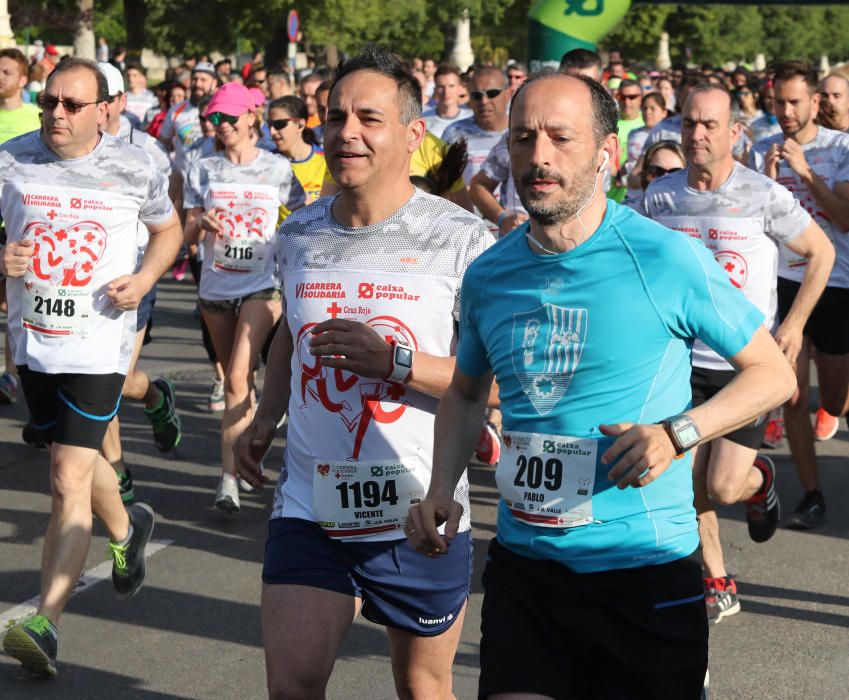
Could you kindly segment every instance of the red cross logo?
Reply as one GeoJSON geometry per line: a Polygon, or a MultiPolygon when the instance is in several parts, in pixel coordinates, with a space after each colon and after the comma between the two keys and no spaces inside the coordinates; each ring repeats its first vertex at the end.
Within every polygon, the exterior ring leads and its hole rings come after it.
{"type": "Polygon", "coordinates": [[[53,210],[52,210],[47,213],[47,217],[52,221],[57,215],[55,211],[53,210]]]}
{"type": "Polygon", "coordinates": [[[342,311],[342,307],[338,306],[338,304],[334,301],[331,306],[326,309],[327,312],[331,314],[331,318],[336,318],[341,311],[342,311]]]}

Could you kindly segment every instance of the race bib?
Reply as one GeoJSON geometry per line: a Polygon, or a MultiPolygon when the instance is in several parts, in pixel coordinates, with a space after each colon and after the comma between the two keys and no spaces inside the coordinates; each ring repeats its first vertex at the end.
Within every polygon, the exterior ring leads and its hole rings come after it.
{"type": "Polygon", "coordinates": [[[414,457],[406,460],[388,460],[372,462],[340,462],[316,460],[313,484],[313,505],[319,524],[331,538],[353,537],[393,531],[402,528],[410,506],[423,500],[426,489],[426,485],[417,472],[421,471],[418,458],[414,457]]]}
{"type": "Polygon", "coordinates": [[[515,517],[529,524],[541,527],[568,528],[593,522],[592,497],[594,487],[598,444],[596,440],[533,433],[505,432],[503,436],[503,450],[496,472],[496,482],[506,505],[515,517]]]}
{"type": "Polygon", "coordinates": [[[216,234],[214,249],[214,258],[213,265],[215,269],[225,272],[242,273],[259,273],[265,268],[265,261],[266,245],[263,241],[238,239],[216,234]]]}
{"type": "Polygon", "coordinates": [[[44,283],[26,282],[24,288],[22,314],[22,324],[24,328],[48,336],[74,336],[83,337],[87,335],[92,304],[90,291],[84,288],[60,287],[44,283]]]}

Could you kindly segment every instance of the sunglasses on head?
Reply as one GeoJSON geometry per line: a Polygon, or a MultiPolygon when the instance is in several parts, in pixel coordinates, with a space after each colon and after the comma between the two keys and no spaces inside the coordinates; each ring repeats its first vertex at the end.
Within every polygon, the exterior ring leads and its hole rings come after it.
{"type": "Polygon", "coordinates": [[[238,116],[229,115],[221,112],[213,112],[207,116],[208,121],[215,126],[219,126],[223,121],[233,126],[238,122],[239,118],[238,116]]]}
{"type": "Polygon", "coordinates": [[[55,110],[59,103],[61,102],[66,113],[71,114],[76,114],[87,106],[100,102],[102,100],[96,100],[92,102],[80,102],[68,98],[60,99],[52,95],[42,94],[37,99],[37,104],[42,110],[51,111],[55,110]]]}
{"type": "Polygon", "coordinates": [[[292,118],[286,118],[282,119],[269,120],[268,124],[270,128],[280,131],[286,128],[290,122],[294,122],[298,120],[292,118]]]}
{"type": "Polygon", "coordinates": [[[470,99],[477,101],[482,100],[485,95],[488,99],[493,99],[499,96],[505,89],[489,89],[484,91],[471,91],[469,94],[470,99]]]}
{"type": "Polygon", "coordinates": [[[682,170],[684,168],[678,167],[667,169],[661,167],[656,165],[650,165],[647,169],[648,174],[656,178],[662,177],[662,176],[682,170]]]}

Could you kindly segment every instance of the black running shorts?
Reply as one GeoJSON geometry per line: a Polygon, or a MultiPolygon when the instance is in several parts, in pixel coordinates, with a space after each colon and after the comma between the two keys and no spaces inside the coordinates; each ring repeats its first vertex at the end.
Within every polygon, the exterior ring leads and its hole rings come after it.
{"type": "MultiPolygon", "coordinates": [[[[692,403],[694,407],[701,405],[710,399],[734,379],[737,373],[733,370],[716,370],[693,367],[691,377],[692,403]]],[[[752,422],[722,437],[742,446],[758,450],[762,445],[768,419],[768,414],[757,418],[752,422]]]]}
{"type": "MultiPolygon", "coordinates": [[[[819,352],[834,355],[849,354],[849,289],[837,287],[826,287],[810,316],[804,329],[804,333],[819,352]]],[[[778,316],[781,321],[787,316],[800,287],[800,283],[779,277],[777,286],[778,298],[778,316]]]]}
{"type": "Polygon", "coordinates": [[[85,374],[48,374],[28,369],[26,365],[17,367],[25,399],[34,425],[46,435],[46,441],[95,449],[100,449],[109,423],[118,411],[125,375],[116,373],[99,375],[85,374]]]}
{"type": "Polygon", "coordinates": [[[701,696],[708,660],[708,629],[700,563],[694,555],[661,565],[584,574],[578,574],[552,560],[532,560],[514,553],[492,539],[483,579],[485,592],[482,611],[481,672],[479,694],[481,699],[500,693],[534,693],[565,700],[595,699],[614,700],[695,700],[701,696]]]}

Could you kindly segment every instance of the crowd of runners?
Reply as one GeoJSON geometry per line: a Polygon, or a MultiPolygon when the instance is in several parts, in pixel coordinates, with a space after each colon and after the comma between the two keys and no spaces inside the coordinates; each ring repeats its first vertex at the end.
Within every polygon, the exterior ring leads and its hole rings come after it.
{"type": "Polygon", "coordinates": [[[447,698],[470,586],[473,530],[466,467],[471,458],[490,466],[500,493],[497,528],[483,572],[480,698],[700,698],[708,659],[708,624],[741,611],[735,580],[726,571],[715,506],[743,503],[752,540],[769,541],[783,518],[768,450],[787,438],[799,479],[799,500],[784,521],[792,529],[815,529],[826,515],[814,444],[833,437],[849,400],[849,80],[796,61],[774,61],[762,72],[676,65],[666,72],[628,65],[620,52],[570,51],[556,67],[531,76],[520,62],[460,69],[428,59],[403,61],[385,47],[370,46],[333,68],[315,67],[296,77],[256,56],[241,69],[203,56],[188,60],[150,91],[143,66],[123,60],[41,59],[43,82],[32,88],[32,67],[17,49],[0,50],[0,211],[4,226],[0,264],[7,321],[0,403],[25,402],[29,416],[21,440],[48,451],[52,512],[45,537],[38,611],[7,630],[2,648],[36,675],[56,675],[59,619],[85,563],[95,515],[107,529],[117,593],[131,598],[143,585],[156,504],[145,504],[124,461],[118,416],[123,398],[142,402],[159,452],[170,453],[183,439],[174,382],[139,371],[161,276],[190,274],[198,288],[195,320],[210,366],[209,411],[221,413],[219,480],[209,485],[211,505],[239,517],[240,493],[272,484],[266,453],[285,422],[286,448],[273,499],[265,551],[261,611],[269,696],[276,698],[322,698],[344,636],[358,614],[386,627],[398,697],[447,698]],[[811,422],[811,362],[817,367],[820,408],[811,422]]]}

